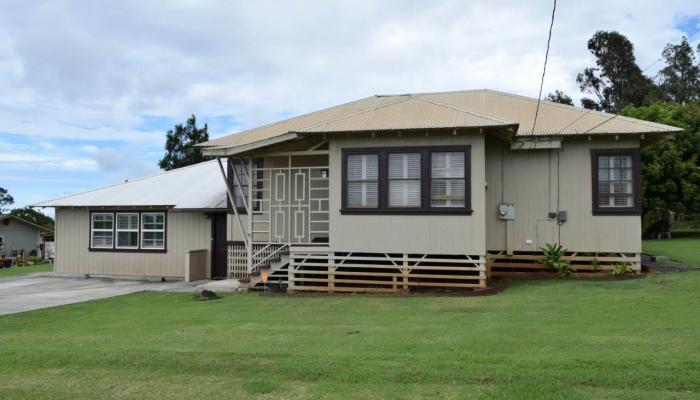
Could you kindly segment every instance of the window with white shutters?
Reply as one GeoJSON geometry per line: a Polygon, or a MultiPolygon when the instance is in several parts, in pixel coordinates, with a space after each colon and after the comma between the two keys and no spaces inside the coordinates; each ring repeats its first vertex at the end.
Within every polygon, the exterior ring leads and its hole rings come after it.
{"type": "Polygon", "coordinates": [[[343,201],[341,213],[356,214],[470,214],[470,145],[457,146],[343,149],[343,201]]]}
{"type": "Polygon", "coordinates": [[[464,152],[432,152],[431,157],[431,207],[464,207],[465,203],[465,156],[464,152]]]}
{"type": "Polygon", "coordinates": [[[346,189],[346,205],[350,208],[377,208],[379,204],[379,159],[377,154],[352,154],[347,156],[346,173],[346,180],[347,184],[346,189]]]}
{"type": "Polygon", "coordinates": [[[610,149],[600,150],[596,149],[591,151],[593,172],[593,212],[597,214],[632,214],[637,215],[641,210],[640,183],[640,158],[638,149],[610,149]]]}
{"type": "Polygon", "coordinates": [[[390,153],[388,157],[388,178],[389,190],[388,203],[389,207],[421,207],[421,153],[390,153]]]}

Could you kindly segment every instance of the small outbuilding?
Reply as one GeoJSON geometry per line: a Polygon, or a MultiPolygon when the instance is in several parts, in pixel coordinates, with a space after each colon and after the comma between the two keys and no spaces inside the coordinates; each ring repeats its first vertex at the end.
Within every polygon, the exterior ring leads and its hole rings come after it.
{"type": "Polygon", "coordinates": [[[24,257],[35,256],[41,258],[46,258],[45,250],[47,242],[52,240],[53,231],[47,228],[11,214],[0,215],[0,258],[8,259],[15,257],[24,257]]]}

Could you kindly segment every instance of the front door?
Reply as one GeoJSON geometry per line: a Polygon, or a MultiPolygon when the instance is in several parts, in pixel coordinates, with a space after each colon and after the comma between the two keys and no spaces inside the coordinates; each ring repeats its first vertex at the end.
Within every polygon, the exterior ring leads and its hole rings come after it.
{"type": "Polygon", "coordinates": [[[212,248],[211,273],[212,279],[224,279],[228,277],[227,254],[227,231],[226,227],[227,217],[227,213],[212,214],[211,222],[212,224],[212,248]]]}

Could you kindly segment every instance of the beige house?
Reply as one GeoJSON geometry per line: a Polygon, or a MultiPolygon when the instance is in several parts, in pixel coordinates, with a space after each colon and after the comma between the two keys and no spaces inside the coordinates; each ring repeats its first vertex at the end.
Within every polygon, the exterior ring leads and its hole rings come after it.
{"type": "Polygon", "coordinates": [[[516,276],[546,272],[536,263],[541,246],[558,243],[568,249],[567,257],[580,273],[604,273],[618,263],[640,271],[641,223],[640,147],[680,130],[669,126],[542,101],[496,91],[478,90],[371,97],[213,140],[200,145],[204,154],[216,160],[36,205],[57,208],[56,270],[60,272],[120,274],[196,278],[235,278],[252,285],[260,282],[261,275],[287,283],[292,291],[363,291],[394,292],[424,287],[453,288],[484,287],[489,276],[516,276]],[[593,258],[600,267],[590,269],[593,258]]]}

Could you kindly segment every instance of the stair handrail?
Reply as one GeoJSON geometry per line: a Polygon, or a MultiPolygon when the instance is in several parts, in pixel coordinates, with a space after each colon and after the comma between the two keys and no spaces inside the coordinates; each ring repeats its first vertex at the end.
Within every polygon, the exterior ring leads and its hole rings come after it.
{"type": "Polygon", "coordinates": [[[275,250],[268,255],[263,258],[255,263],[251,268],[251,272],[255,271],[258,267],[266,262],[266,261],[275,256],[281,252],[289,247],[290,246],[286,244],[282,244],[279,248],[275,250]]]}

